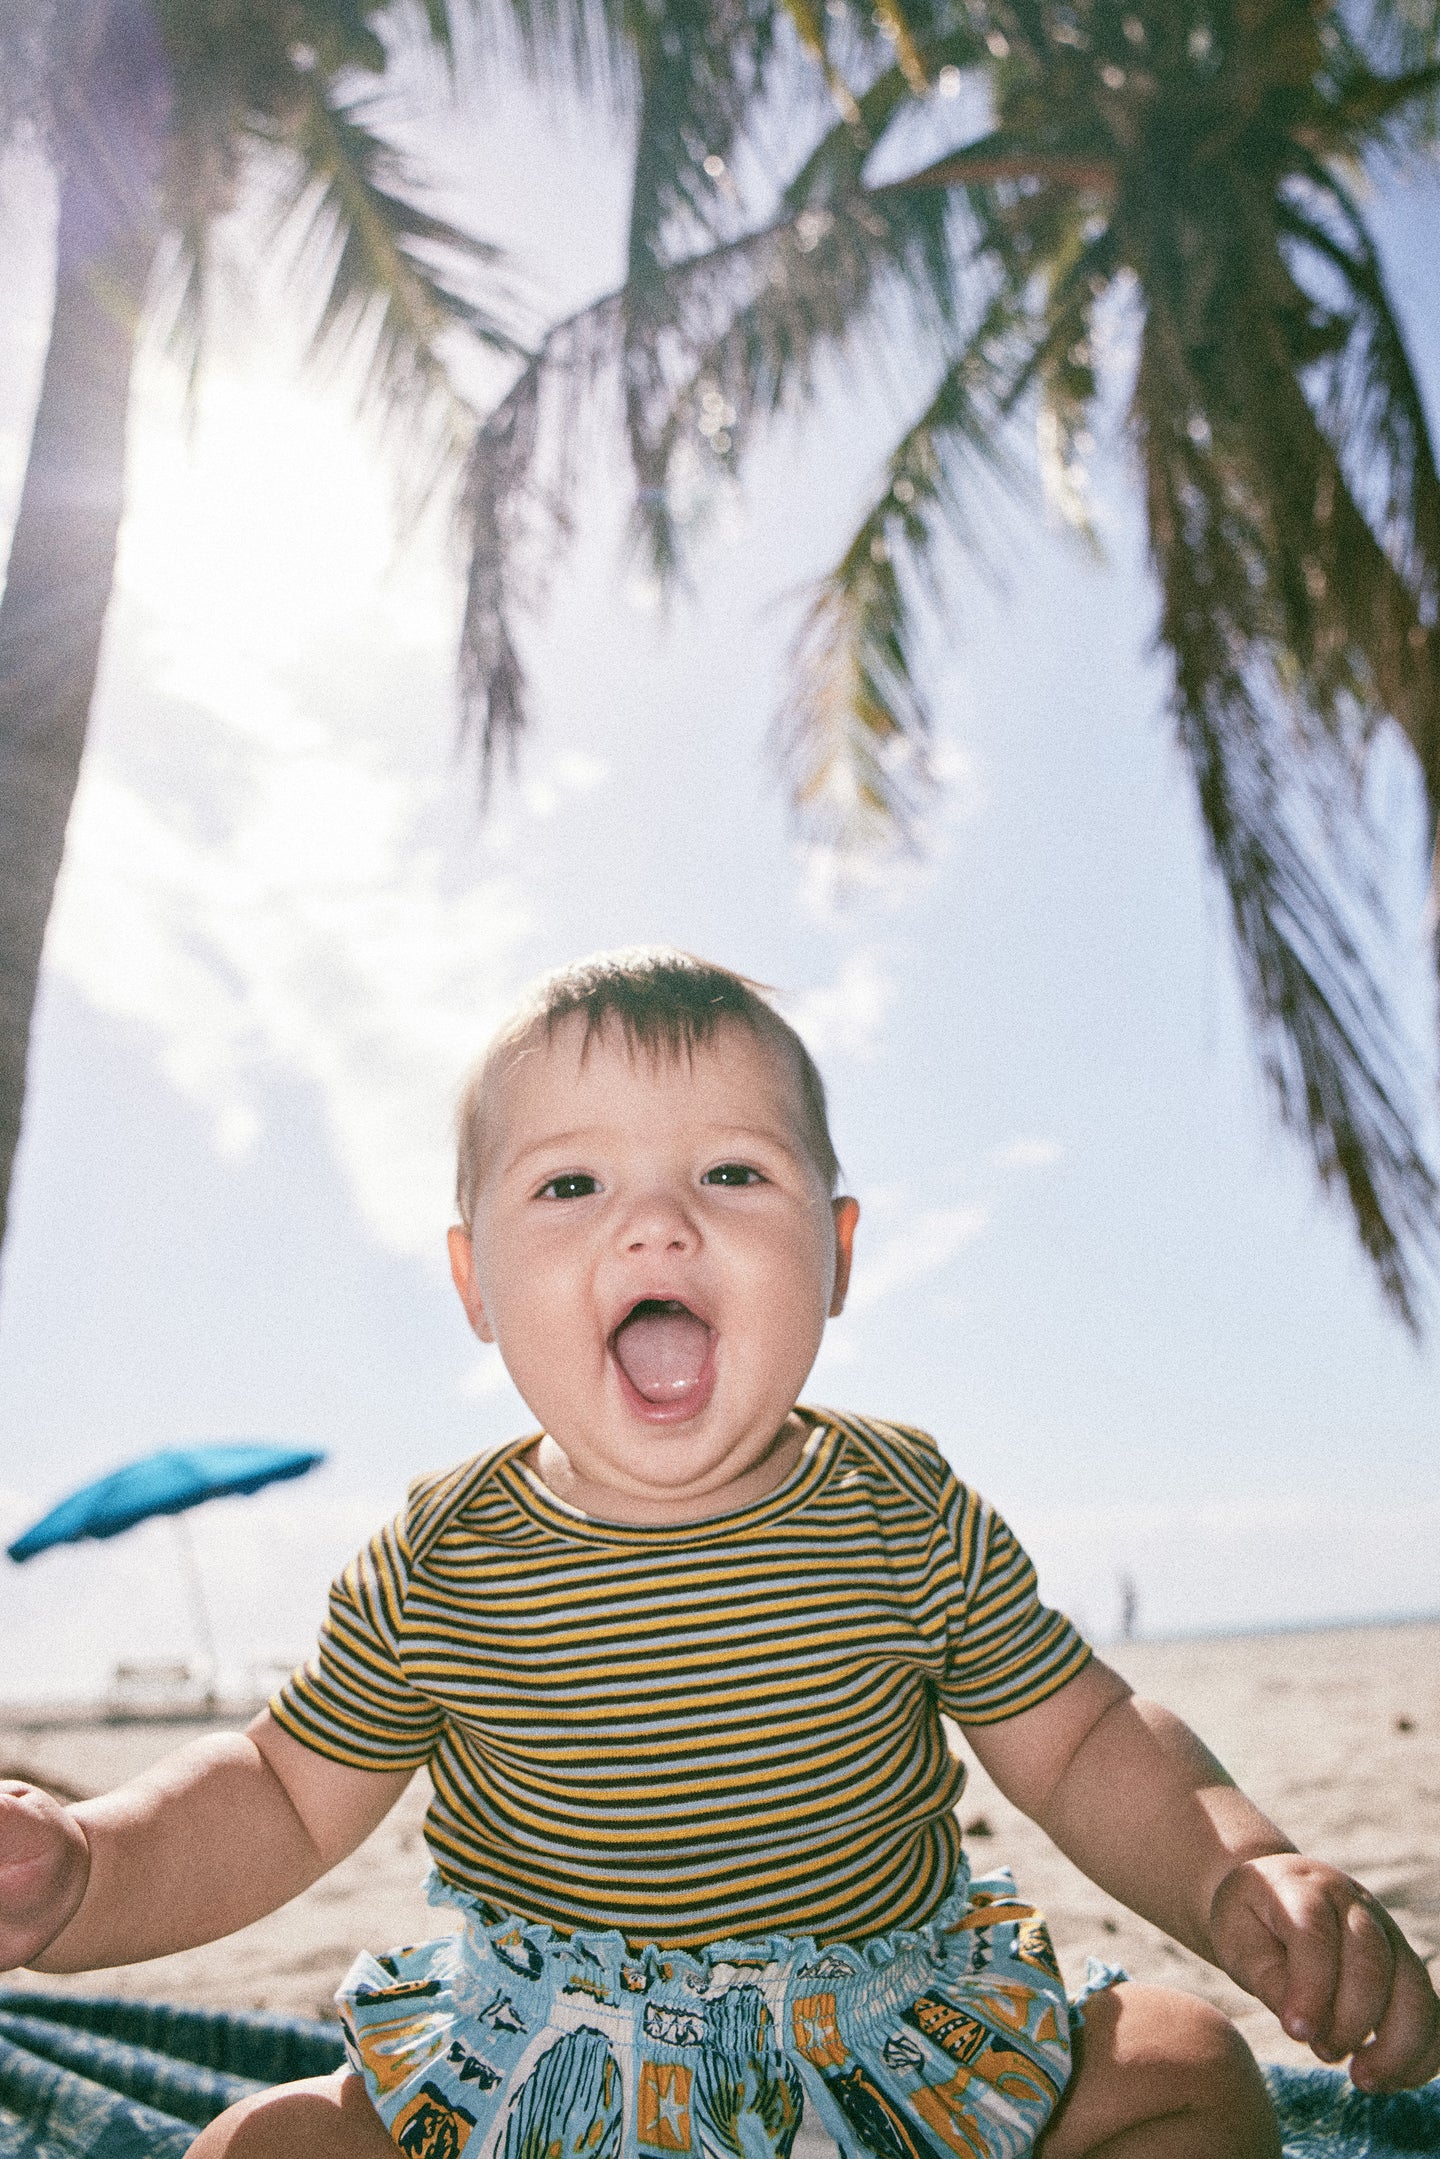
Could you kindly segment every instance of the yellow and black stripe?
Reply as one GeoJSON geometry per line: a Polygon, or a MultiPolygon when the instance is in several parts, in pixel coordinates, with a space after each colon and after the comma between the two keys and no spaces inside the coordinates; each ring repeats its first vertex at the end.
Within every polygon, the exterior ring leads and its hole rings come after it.
{"type": "Polygon", "coordinates": [[[380,1532],[336,1581],[317,1653],[270,1705],[286,1731],[331,1759],[372,1771],[427,1764],[436,1789],[425,1833],[443,1877],[495,1907],[565,1929],[617,1927],[630,1942],[682,1947],[774,1932],[849,1940],[924,1922],[944,1899],[960,1849],[954,1809],[965,1775],[946,1747],[939,1711],[968,1724],[1005,1719],[1043,1699],[1081,1669],[1090,1652],[1067,1620],[1039,1603],[1033,1567],[1002,1520],[952,1475],[932,1439],[907,1427],[805,1410],[814,1434],[801,1468],[778,1490],[737,1514],[695,1524],[640,1527],[589,1520],[556,1503],[522,1465],[530,1439],[416,1483],[404,1514],[380,1532]]]}

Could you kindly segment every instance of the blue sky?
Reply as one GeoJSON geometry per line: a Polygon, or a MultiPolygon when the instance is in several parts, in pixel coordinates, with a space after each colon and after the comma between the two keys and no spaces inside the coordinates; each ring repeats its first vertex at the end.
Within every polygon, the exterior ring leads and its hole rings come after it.
{"type": "MultiPolygon", "coordinates": [[[[386,464],[334,388],[300,377],[262,275],[256,304],[231,302],[188,443],[164,361],[142,368],[120,581],[47,967],[0,1309],[0,1528],[11,1534],[73,1483],[155,1445],[251,1434],[314,1442],[332,1458],[311,1480],[195,1517],[227,1665],[303,1651],[329,1573],[418,1472],[525,1428],[498,1360],[470,1339],[444,1276],[449,1103],[466,1060],[530,974],[589,948],[664,938],[777,985],[827,1071],[845,1177],[864,1205],[853,1306],[829,1337],[808,1396],[923,1422],[1029,1539],[1048,1589],[1102,1636],[1114,1623],[1117,1573],[1132,1572],[1151,1632],[1440,1609],[1440,1350],[1414,1345],[1383,1309],[1348,1228],[1269,1115],[1240,1013],[1224,918],[1166,723],[1139,537],[1118,448],[1099,478],[1109,564],[1100,570],[1037,521],[1012,527],[1000,592],[957,563],[930,670],[948,786],[924,858],[838,900],[791,831],[764,747],[798,588],[839,545],[884,444],[885,392],[833,380],[805,426],[780,432],[699,552],[695,596],[662,622],[622,552],[623,478],[613,435],[593,429],[577,539],[528,635],[536,724],[519,776],[483,823],[454,736],[455,565],[431,528],[396,543],[386,464]]],[[[619,259],[621,158],[606,132],[511,98],[482,128],[424,119],[465,213],[528,260],[540,299],[557,311],[605,284],[619,259]]],[[[165,1527],[0,1572],[1,1696],[94,1688],[117,1657],[184,1647],[186,1618],[165,1527]]],[[[0,333],[0,533],[13,511],[46,320],[45,195],[33,173],[10,167],[0,201],[8,305],[0,333]]],[[[1433,396],[1440,396],[1434,188],[1379,206],[1391,273],[1433,396]]],[[[1419,843],[1413,789],[1398,753],[1376,775],[1389,826],[1419,843]]],[[[1397,875],[1418,952],[1421,877],[1397,875]]]]}

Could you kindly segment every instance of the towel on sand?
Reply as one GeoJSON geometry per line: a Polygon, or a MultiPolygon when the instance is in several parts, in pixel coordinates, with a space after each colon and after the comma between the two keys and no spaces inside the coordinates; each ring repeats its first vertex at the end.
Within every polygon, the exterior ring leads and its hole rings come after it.
{"type": "MultiPolygon", "coordinates": [[[[267,2085],[329,2072],[344,2058],[337,2026],[298,2018],[174,2007],[140,2001],[0,1991],[0,2159],[179,2159],[203,2125],[237,2099],[267,2085]]],[[[1280,2113],[1287,2159],[1400,2159],[1403,2155],[1440,2154],[1440,2079],[1415,2092],[1371,2099],[1355,2092],[1339,2071],[1270,2068],[1265,2071],[1280,2113]]]]}

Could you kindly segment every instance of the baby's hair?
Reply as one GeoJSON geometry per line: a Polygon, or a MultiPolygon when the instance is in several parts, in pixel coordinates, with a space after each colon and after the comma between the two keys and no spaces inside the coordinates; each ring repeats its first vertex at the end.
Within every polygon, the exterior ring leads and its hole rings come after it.
{"type": "Polygon", "coordinates": [[[619,1026],[629,1050],[675,1061],[691,1058],[696,1048],[710,1044],[723,1022],[737,1023],[788,1061],[797,1083],[805,1144],[829,1191],[834,1193],[841,1171],[829,1131],[824,1083],[800,1036],[774,1008],[763,985],[673,947],[637,947],[594,955],[542,977],[496,1034],[464,1086],[457,1108],[457,1203],[462,1221],[469,1227],[480,1178],[486,1104],[498,1074],[543,1043],[548,1044],[565,1021],[580,1014],[585,1020],[580,1059],[611,1025],[619,1026]]]}

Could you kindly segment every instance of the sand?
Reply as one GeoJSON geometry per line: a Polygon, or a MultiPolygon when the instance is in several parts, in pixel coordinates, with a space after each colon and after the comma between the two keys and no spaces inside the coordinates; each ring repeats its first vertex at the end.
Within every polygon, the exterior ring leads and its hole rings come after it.
{"type": "MultiPolygon", "coordinates": [[[[1243,1786],[1302,1847],[1353,1872],[1382,1898],[1440,1981],[1440,1622],[1125,1646],[1105,1652],[1139,1690],[1170,1705],[1199,1731],[1243,1786]]],[[[1,1984],[326,2015],[333,1990],[359,1947],[378,1949],[445,1931],[449,1915],[427,1908],[423,1897],[425,1780],[419,1776],[386,1822],[354,1856],[292,1904],[227,1941],[112,1972],[65,1979],[15,1974],[1,1984]]],[[[974,1768],[960,1812],[975,1870],[1009,1863],[1025,1893],[1047,1910],[1067,1980],[1078,1985],[1090,1953],[1124,1965],[1135,1978],[1190,1987],[1233,2014],[1262,2060],[1307,2061],[1270,2015],[1217,1973],[1093,1887],[974,1768]]],[[[39,1724],[0,1716],[0,1774],[29,1774],[77,1796],[106,1788],[196,1734],[196,1725],[39,1724]]]]}

